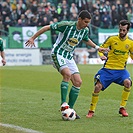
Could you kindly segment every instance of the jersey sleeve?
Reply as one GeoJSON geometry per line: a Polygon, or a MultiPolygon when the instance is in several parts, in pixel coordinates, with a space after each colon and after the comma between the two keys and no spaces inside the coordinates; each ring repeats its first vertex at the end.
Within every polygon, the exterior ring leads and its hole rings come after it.
{"type": "Polygon", "coordinates": [[[3,45],[3,41],[0,37],[0,51],[4,51],[3,45]]]}
{"type": "Polygon", "coordinates": [[[130,50],[130,56],[133,61],[133,44],[132,42],[132,46],[130,50]]]}
{"type": "Polygon", "coordinates": [[[90,31],[86,30],[86,33],[84,37],[83,36],[83,41],[86,41],[86,43],[89,39],[89,32],[90,31]]]}
{"type": "Polygon", "coordinates": [[[65,28],[66,30],[66,25],[67,27],[69,22],[67,21],[62,21],[60,22],[54,23],[50,25],[51,30],[55,30],[60,32],[64,32],[65,28]]]}
{"type": "Polygon", "coordinates": [[[99,46],[103,48],[107,48],[111,45],[112,39],[112,37],[108,37],[102,45],[99,46]]]}
{"type": "MultiPolygon", "coordinates": [[[[111,37],[108,37],[102,45],[100,45],[100,47],[105,48],[106,48],[110,47],[111,41],[112,40],[111,37]]],[[[106,55],[103,53],[98,51],[98,54],[100,57],[106,55]]]]}

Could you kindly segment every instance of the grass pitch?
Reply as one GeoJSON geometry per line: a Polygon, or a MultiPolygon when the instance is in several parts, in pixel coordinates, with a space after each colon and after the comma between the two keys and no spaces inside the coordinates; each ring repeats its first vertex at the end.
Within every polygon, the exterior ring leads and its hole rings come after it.
{"type": "MultiPolygon", "coordinates": [[[[133,133],[133,127],[133,94],[132,90],[127,105],[127,110],[129,114],[129,117],[121,117],[118,113],[121,96],[122,91],[123,87],[115,84],[113,84],[105,91],[100,93],[99,101],[96,110],[94,118],[88,119],[86,117],[87,112],[88,114],[89,105],[91,101],[91,94],[94,88],[93,83],[93,78],[95,74],[102,66],[100,65],[79,65],[81,76],[83,81],[79,96],[77,101],[75,105],[75,109],[77,113],[81,116],[81,119],[73,121],[63,121],[61,118],[61,113],[58,111],[60,107],[60,83],[62,79],[61,75],[50,65],[42,66],[16,66],[8,67],[10,66],[1,67],[0,74],[0,133],[41,133],[102,133],[133,133]],[[5,124],[6,126],[1,125],[5,124]]],[[[133,65],[128,65],[127,67],[133,79],[133,65]]],[[[69,87],[71,87],[71,82],[69,87]]]]}

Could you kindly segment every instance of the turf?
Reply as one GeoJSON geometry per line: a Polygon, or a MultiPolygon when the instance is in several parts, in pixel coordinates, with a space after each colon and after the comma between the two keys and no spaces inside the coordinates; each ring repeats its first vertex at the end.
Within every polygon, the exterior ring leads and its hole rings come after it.
{"type": "MultiPolygon", "coordinates": [[[[96,110],[95,115],[92,119],[88,119],[84,116],[88,113],[89,106],[91,99],[91,94],[93,90],[93,78],[98,69],[102,67],[101,65],[80,65],[78,66],[80,70],[81,76],[83,81],[79,96],[77,101],[75,105],[75,109],[77,113],[81,116],[81,120],[69,121],[63,121],[61,118],[61,113],[58,111],[60,107],[60,82],[62,79],[61,75],[50,65],[45,65],[41,66],[6,66],[0,68],[0,123],[9,124],[46,133],[133,133],[133,103],[132,105],[133,99],[133,93],[131,92],[127,106],[127,110],[129,114],[129,117],[121,117],[118,113],[119,106],[121,98],[121,94],[123,87],[115,84],[113,84],[105,91],[100,93],[99,101],[96,110]]],[[[5,127],[0,126],[0,133],[24,133],[24,131],[19,131],[11,128],[5,127]]],[[[128,64],[127,68],[131,74],[133,79],[133,66],[128,64]]]]}

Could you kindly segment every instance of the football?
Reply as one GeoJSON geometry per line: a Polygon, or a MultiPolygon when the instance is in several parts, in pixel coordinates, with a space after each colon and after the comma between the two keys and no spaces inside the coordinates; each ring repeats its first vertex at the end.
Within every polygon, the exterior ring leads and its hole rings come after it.
{"type": "Polygon", "coordinates": [[[66,109],[60,113],[62,113],[62,119],[65,120],[72,121],[76,119],[76,111],[75,113],[74,109],[69,108],[67,109],[66,109]]]}

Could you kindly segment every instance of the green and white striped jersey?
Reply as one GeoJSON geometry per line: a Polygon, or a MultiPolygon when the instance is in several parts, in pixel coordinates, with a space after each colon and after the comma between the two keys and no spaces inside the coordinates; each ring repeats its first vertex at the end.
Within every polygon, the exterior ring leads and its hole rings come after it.
{"type": "Polygon", "coordinates": [[[51,29],[51,30],[55,30],[59,31],[58,37],[53,47],[52,53],[54,54],[58,54],[63,56],[63,57],[68,59],[72,59],[74,50],[75,48],[82,40],[87,41],[89,40],[88,33],[89,35],[89,28],[86,27],[86,28],[79,30],[76,28],[76,23],[78,22],[72,21],[60,21],[62,22],[58,22],[50,25],[51,29]]]}
{"type": "Polygon", "coordinates": [[[3,41],[1,37],[0,39],[0,51],[4,51],[3,45],[3,41]]]}

